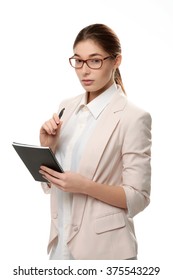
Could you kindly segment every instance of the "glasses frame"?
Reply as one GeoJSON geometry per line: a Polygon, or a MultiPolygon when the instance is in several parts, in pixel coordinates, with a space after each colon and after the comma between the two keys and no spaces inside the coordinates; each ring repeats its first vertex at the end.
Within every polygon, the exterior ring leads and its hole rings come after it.
{"type": "Polygon", "coordinates": [[[99,69],[103,66],[103,62],[107,59],[110,58],[114,58],[112,56],[108,56],[102,59],[96,59],[99,60],[101,61],[101,66],[99,68],[95,68],[91,67],[88,65],[88,61],[93,60],[95,59],[93,58],[92,60],[92,58],[85,60],[79,59],[82,61],[82,65],[80,67],[76,67],[72,65],[71,60],[71,59],[75,59],[73,56],[69,58],[69,62],[72,67],[76,69],[81,69],[83,66],[85,62],[86,64],[90,69],[94,69],[95,70],[99,69]]]}

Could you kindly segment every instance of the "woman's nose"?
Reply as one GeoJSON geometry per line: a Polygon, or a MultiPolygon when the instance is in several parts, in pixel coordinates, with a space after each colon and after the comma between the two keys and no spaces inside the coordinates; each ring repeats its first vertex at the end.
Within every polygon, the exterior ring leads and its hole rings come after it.
{"type": "Polygon", "coordinates": [[[87,64],[88,63],[84,63],[82,69],[81,69],[83,73],[90,73],[91,70],[90,69],[87,64]]]}

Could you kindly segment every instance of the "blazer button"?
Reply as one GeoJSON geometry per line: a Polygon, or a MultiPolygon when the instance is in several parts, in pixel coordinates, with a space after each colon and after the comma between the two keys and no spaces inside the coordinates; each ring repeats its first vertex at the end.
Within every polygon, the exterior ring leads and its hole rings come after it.
{"type": "Polygon", "coordinates": [[[52,212],[52,218],[55,219],[56,219],[58,215],[55,211],[53,214],[52,212]]]}
{"type": "Polygon", "coordinates": [[[75,226],[74,229],[75,232],[79,231],[78,230],[78,226],[75,226]]]}

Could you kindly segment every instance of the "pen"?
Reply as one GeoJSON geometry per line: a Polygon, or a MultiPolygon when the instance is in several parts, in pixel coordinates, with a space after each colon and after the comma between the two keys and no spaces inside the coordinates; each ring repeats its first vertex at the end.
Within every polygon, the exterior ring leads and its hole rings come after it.
{"type": "Polygon", "coordinates": [[[64,112],[65,108],[64,108],[60,111],[59,116],[59,118],[60,120],[64,112]]]}

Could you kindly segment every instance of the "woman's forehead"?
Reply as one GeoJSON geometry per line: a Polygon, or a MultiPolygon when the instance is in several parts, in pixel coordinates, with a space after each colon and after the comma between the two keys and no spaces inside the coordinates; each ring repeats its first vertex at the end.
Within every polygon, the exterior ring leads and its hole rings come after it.
{"type": "Polygon", "coordinates": [[[101,55],[101,56],[106,54],[106,53],[101,47],[98,43],[93,40],[89,39],[85,40],[84,40],[77,43],[74,49],[74,54],[81,56],[84,55],[92,56],[95,55],[101,55]]]}

